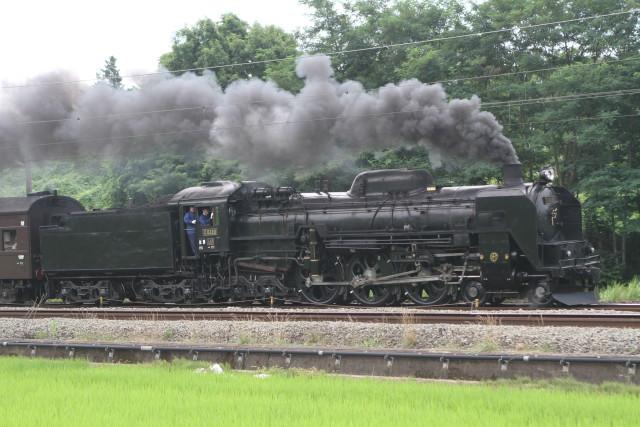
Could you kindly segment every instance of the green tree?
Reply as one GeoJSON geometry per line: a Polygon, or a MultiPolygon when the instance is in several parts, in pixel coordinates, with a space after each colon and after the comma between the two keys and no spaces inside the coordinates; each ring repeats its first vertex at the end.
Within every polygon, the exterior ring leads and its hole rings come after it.
{"type": "Polygon", "coordinates": [[[96,74],[96,78],[101,81],[104,81],[114,88],[119,89],[123,88],[122,82],[122,78],[119,70],[116,63],[117,61],[114,56],[110,56],[105,62],[104,67],[96,74]]]}
{"type": "Polygon", "coordinates": [[[297,53],[297,43],[294,35],[274,26],[250,25],[232,14],[224,14],[218,22],[207,19],[200,20],[195,25],[186,27],[178,31],[174,38],[171,52],[161,55],[160,64],[168,70],[209,69],[215,72],[218,81],[224,88],[236,79],[261,78],[272,78],[285,87],[295,86],[295,75],[290,60],[287,73],[278,62],[263,62],[268,59],[294,57],[297,53]],[[237,66],[226,66],[230,64],[242,64],[237,66]]]}
{"type": "MultiPolygon", "coordinates": [[[[300,0],[312,10],[312,24],[304,34],[304,45],[306,49],[316,52],[330,52],[347,50],[352,52],[332,56],[337,79],[352,79],[360,81],[368,88],[375,88],[403,77],[410,77],[398,72],[397,66],[405,61],[410,51],[407,47],[368,50],[353,52],[355,50],[391,44],[417,42],[447,34],[456,34],[465,29],[463,22],[464,10],[461,2],[454,0],[444,0],[432,2],[409,0],[402,0],[391,2],[386,0],[354,1],[344,1],[338,5],[328,0],[300,0]]],[[[422,49],[424,53],[438,47],[429,46],[422,49]]]]}

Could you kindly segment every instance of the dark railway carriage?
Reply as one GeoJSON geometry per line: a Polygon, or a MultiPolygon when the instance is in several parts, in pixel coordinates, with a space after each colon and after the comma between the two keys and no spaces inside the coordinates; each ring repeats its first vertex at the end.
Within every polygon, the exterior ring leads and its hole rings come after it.
{"type": "Polygon", "coordinates": [[[83,211],[84,207],[77,201],[69,197],[59,196],[54,192],[30,193],[27,197],[12,197],[0,199],[0,231],[2,235],[2,245],[0,253],[0,303],[10,303],[34,299],[43,293],[45,282],[41,264],[40,227],[58,223],[64,214],[73,211],[83,211]]]}

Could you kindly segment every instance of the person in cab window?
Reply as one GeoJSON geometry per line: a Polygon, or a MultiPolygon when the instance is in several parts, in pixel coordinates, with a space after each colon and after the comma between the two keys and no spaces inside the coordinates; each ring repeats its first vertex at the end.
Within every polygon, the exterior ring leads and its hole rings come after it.
{"type": "Polygon", "coordinates": [[[203,209],[200,216],[199,217],[199,221],[200,225],[205,226],[210,226],[212,225],[211,216],[210,216],[208,208],[203,208],[203,209]]]}
{"type": "Polygon", "coordinates": [[[197,217],[196,208],[192,206],[184,215],[183,220],[185,227],[186,234],[191,248],[191,252],[194,256],[196,253],[196,225],[197,217]]]}

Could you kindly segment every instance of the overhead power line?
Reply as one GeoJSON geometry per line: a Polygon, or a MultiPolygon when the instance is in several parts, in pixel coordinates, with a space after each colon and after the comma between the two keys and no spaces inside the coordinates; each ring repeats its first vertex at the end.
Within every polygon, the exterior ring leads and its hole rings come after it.
{"type": "MultiPolygon", "coordinates": [[[[87,116],[75,115],[70,117],[55,119],[25,121],[15,123],[18,125],[27,125],[44,124],[80,120],[93,120],[117,117],[130,117],[143,115],[195,110],[201,109],[205,112],[209,107],[214,108],[232,106],[242,106],[266,104],[270,101],[259,100],[255,100],[244,103],[207,104],[163,109],[130,112],[124,113],[116,113],[92,116],[87,116]]],[[[492,76],[499,77],[553,70],[563,68],[567,69],[577,67],[606,65],[614,63],[636,60],[640,59],[640,56],[614,60],[562,66],[543,68],[490,75],[473,76],[428,82],[409,82],[398,84],[397,87],[407,87],[418,86],[428,84],[451,82],[488,78],[492,76]]],[[[525,103],[522,101],[532,101],[536,98],[525,99],[527,98],[513,101],[495,101],[483,102],[482,106],[485,107],[502,104],[506,106],[517,105],[525,105],[532,102],[525,103]]],[[[300,95],[298,99],[317,99],[320,97],[313,95],[300,95]]]]}
{"type": "Polygon", "coordinates": [[[536,124],[559,123],[571,122],[588,121],[606,120],[620,118],[629,118],[640,117],[640,112],[635,114],[608,115],[606,116],[596,116],[580,117],[568,119],[547,120],[537,121],[517,122],[505,123],[504,126],[518,126],[536,124]]]}
{"type": "Polygon", "coordinates": [[[634,95],[640,94],[640,88],[633,89],[627,89],[608,91],[573,94],[558,96],[553,96],[537,98],[526,98],[514,100],[490,102],[481,104],[483,108],[489,108],[496,107],[501,108],[508,107],[521,106],[535,104],[542,104],[552,102],[576,101],[581,100],[614,97],[634,95]]]}
{"type": "Polygon", "coordinates": [[[426,83],[429,84],[442,83],[459,82],[471,80],[477,80],[526,74],[531,74],[562,69],[569,69],[581,67],[605,65],[616,63],[636,60],[640,59],[640,55],[627,58],[604,61],[572,64],[526,70],[515,71],[513,72],[498,73],[466,77],[448,78],[450,79],[432,81],[426,83]]]}
{"type": "Polygon", "coordinates": [[[121,113],[115,113],[102,115],[86,116],[75,115],[75,116],[66,118],[42,120],[35,120],[19,122],[15,123],[18,125],[23,125],[44,124],[71,121],[104,119],[109,118],[126,117],[130,117],[151,114],[197,110],[203,110],[207,108],[205,105],[197,105],[199,106],[181,107],[164,109],[141,111],[121,113]]]}
{"type": "MultiPolygon", "coordinates": [[[[550,120],[544,120],[524,122],[518,122],[506,123],[505,126],[522,126],[536,124],[557,123],[581,121],[591,121],[606,120],[622,118],[635,118],[640,117],[640,113],[635,114],[622,114],[607,116],[602,116],[580,117],[570,119],[550,120]]],[[[69,160],[78,159],[78,157],[74,155],[61,155],[54,158],[47,157],[46,159],[36,159],[32,158],[24,161],[31,162],[41,160],[69,160]]],[[[202,130],[195,130],[191,131],[186,131],[170,132],[174,134],[187,133],[202,133],[207,132],[202,130]]],[[[166,135],[168,132],[153,134],[151,135],[166,135]]],[[[14,148],[5,146],[6,147],[0,147],[0,150],[5,149],[14,148]]],[[[76,144],[83,141],[75,141],[76,144]]],[[[39,144],[42,145],[53,145],[51,144],[39,144]]]]}
{"type": "MultiPolygon", "coordinates": [[[[405,47],[451,40],[470,38],[515,31],[520,31],[556,25],[561,25],[574,22],[584,22],[596,19],[631,14],[639,10],[635,8],[628,10],[550,22],[511,27],[507,28],[440,37],[416,41],[404,42],[350,49],[292,56],[253,61],[249,61],[214,65],[174,70],[166,70],[146,73],[123,75],[122,78],[132,78],[147,77],[156,75],[175,74],[189,72],[260,65],[319,55],[331,56],[376,51],[393,48],[405,47]]],[[[34,83],[29,83],[18,85],[12,85],[0,86],[0,89],[9,89],[39,86],[50,86],[94,82],[100,79],[93,78],[65,81],[34,83]]]]}
{"type": "MultiPolygon", "coordinates": [[[[640,94],[640,88],[634,88],[609,91],[592,92],[536,98],[525,98],[505,101],[483,102],[481,108],[500,108],[520,106],[553,102],[563,102],[611,97],[627,96],[640,94]]],[[[211,107],[228,106],[237,104],[226,104],[224,105],[201,105],[171,109],[144,111],[135,112],[83,117],[79,116],[61,119],[20,122],[17,124],[22,125],[61,122],[79,120],[90,120],[114,117],[138,116],[139,115],[180,111],[199,110],[205,111],[211,107]]],[[[280,121],[254,125],[239,125],[235,127],[241,127],[262,126],[299,123],[301,121],[280,121]]],[[[401,114],[421,112],[422,108],[405,111],[398,111],[379,113],[374,113],[374,115],[384,116],[396,114],[401,114]]],[[[326,120],[339,120],[340,116],[335,117],[310,119],[305,121],[326,120]]],[[[356,116],[343,116],[346,118],[350,117],[359,118],[356,116]]],[[[141,137],[137,135],[133,135],[132,138],[141,137]]],[[[53,141],[56,142],[66,142],[64,141],[53,141]]],[[[216,130],[215,126],[212,130],[216,130]]]]}
{"type": "MultiPolygon", "coordinates": [[[[34,144],[30,147],[43,147],[106,141],[118,141],[141,138],[146,138],[160,136],[169,136],[185,134],[210,133],[214,133],[220,131],[253,127],[259,127],[276,126],[300,123],[322,121],[332,121],[352,119],[363,119],[376,118],[388,116],[420,112],[423,110],[419,109],[418,110],[396,111],[381,113],[375,113],[363,115],[340,116],[312,118],[304,120],[286,121],[279,121],[256,124],[214,127],[207,129],[192,129],[176,131],[156,132],[113,137],[83,138],[79,138],[34,144]]],[[[550,123],[556,123],[591,120],[605,120],[614,118],[635,117],[640,116],[640,114],[628,114],[624,115],[611,115],[603,116],[583,117],[567,119],[505,123],[504,126],[524,125],[550,123]]],[[[4,145],[1,149],[11,149],[16,147],[4,145]]]]}

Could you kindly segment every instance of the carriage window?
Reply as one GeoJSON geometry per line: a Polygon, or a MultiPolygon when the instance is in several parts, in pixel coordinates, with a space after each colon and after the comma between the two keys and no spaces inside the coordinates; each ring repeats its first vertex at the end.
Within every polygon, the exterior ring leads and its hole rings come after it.
{"type": "Polygon", "coordinates": [[[2,230],[2,241],[3,247],[1,248],[5,251],[17,250],[16,230],[2,230]]]}

